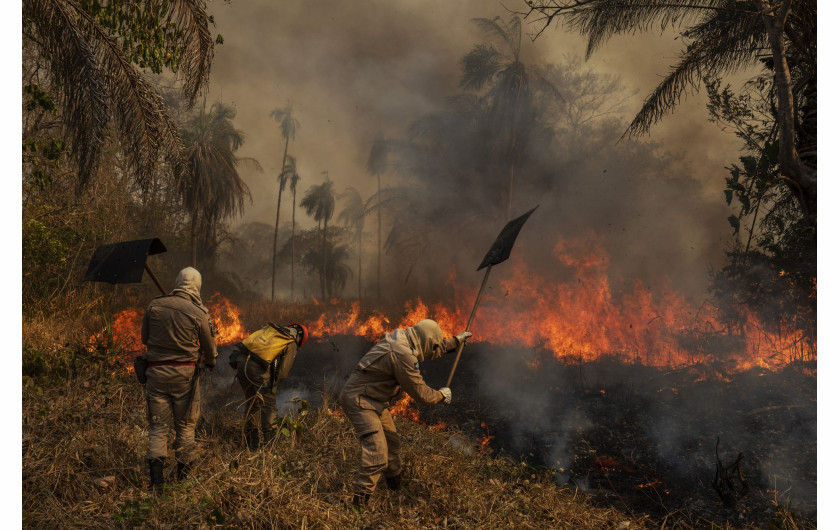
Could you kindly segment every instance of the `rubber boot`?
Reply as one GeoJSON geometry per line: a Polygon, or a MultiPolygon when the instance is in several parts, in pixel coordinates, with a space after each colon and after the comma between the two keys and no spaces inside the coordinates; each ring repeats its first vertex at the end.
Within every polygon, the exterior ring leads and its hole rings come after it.
{"type": "Polygon", "coordinates": [[[263,437],[263,445],[267,445],[274,440],[277,432],[277,431],[278,430],[273,428],[266,431],[263,431],[262,435],[263,437]]]}
{"type": "Polygon", "coordinates": [[[162,488],[164,481],[163,473],[164,465],[164,458],[160,457],[149,460],[150,480],[151,481],[150,490],[157,491],[162,488]]]}
{"type": "Polygon", "coordinates": [[[401,485],[401,474],[391,477],[386,477],[385,482],[386,486],[389,490],[396,491],[400,489],[401,485]]]}
{"type": "Polygon", "coordinates": [[[187,478],[191,470],[191,464],[179,461],[177,463],[177,481],[181,481],[187,478]]]}
{"type": "Polygon", "coordinates": [[[261,433],[259,429],[248,429],[245,434],[247,446],[249,450],[254,451],[258,450],[260,446],[261,433]]]}

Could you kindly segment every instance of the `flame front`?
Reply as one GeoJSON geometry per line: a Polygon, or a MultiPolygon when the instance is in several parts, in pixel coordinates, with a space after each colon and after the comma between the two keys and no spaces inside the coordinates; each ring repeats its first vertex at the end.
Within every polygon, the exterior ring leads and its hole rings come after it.
{"type": "MultiPolygon", "coordinates": [[[[733,329],[719,320],[713,307],[707,304],[695,307],[682,295],[667,287],[655,295],[639,281],[633,282],[628,292],[617,294],[608,281],[609,257],[595,234],[579,239],[559,239],[552,250],[556,259],[555,278],[542,275],[515,256],[503,265],[486,289],[472,328],[474,340],[495,345],[535,349],[535,356],[526,361],[532,369],[539,369],[540,361],[536,351],[550,351],[558,359],[592,361],[604,356],[661,367],[672,367],[714,361],[726,361],[728,370],[748,369],[755,366],[774,367],[796,360],[816,360],[816,342],[788,326],[780,325],[771,330],[761,325],[757,316],[743,309],[744,323],[733,329]]],[[[451,268],[447,284],[453,292],[447,301],[428,302],[418,298],[406,301],[402,310],[387,314],[379,308],[364,307],[360,302],[343,303],[337,300],[312,305],[319,311],[319,317],[308,324],[313,339],[337,335],[357,335],[376,342],[393,329],[411,326],[426,318],[436,319],[446,335],[455,335],[464,329],[477,294],[476,286],[466,286],[451,268]]],[[[217,328],[216,344],[223,345],[242,340],[248,333],[241,323],[240,309],[217,292],[206,302],[217,328]]],[[[131,309],[115,314],[112,325],[114,336],[127,337],[128,350],[141,350],[139,336],[141,310],[131,309]]],[[[812,295],[816,297],[816,278],[812,295]]]]}
{"type": "MultiPolygon", "coordinates": [[[[745,324],[734,331],[719,320],[714,309],[707,304],[696,308],[682,295],[667,286],[655,297],[638,279],[625,294],[614,294],[608,278],[609,257],[595,234],[579,239],[559,239],[554,248],[558,269],[569,273],[574,281],[560,281],[541,276],[520,259],[510,258],[494,287],[486,290],[472,328],[475,340],[502,346],[525,347],[549,350],[559,359],[590,361],[606,356],[653,366],[670,367],[709,361],[728,361],[733,369],[746,369],[756,366],[770,367],[796,360],[815,359],[817,346],[798,331],[782,325],[773,330],[765,329],[754,314],[744,310],[745,324]]],[[[428,303],[419,298],[405,303],[402,319],[393,327],[381,312],[374,310],[363,316],[360,304],[355,301],[348,311],[335,310],[324,312],[313,327],[313,335],[345,334],[363,336],[374,342],[391,329],[410,326],[425,318],[434,318],[446,334],[453,335],[464,329],[477,292],[457,281],[453,269],[448,283],[452,287],[454,303],[428,303]]]]}
{"type": "MultiPolygon", "coordinates": [[[[122,363],[129,372],[134,372],[131,363],[133,357],[143,352],[144,348],[141,339],[141,330],[143,314],[143,310],[136,308],[127,308],[115,314],[111,319],[110,326],[92,335],[89,341],[89,349],[102,348],[109,350],[106,353],[122,363]]],[[[241,314],[239,308],[219,293],[215,293],[206,304],[210,312],[210,316],[216,329],[216,344],[220,346],[230,344],[244,339],[248,334],[241,323],[241,314]]]]}

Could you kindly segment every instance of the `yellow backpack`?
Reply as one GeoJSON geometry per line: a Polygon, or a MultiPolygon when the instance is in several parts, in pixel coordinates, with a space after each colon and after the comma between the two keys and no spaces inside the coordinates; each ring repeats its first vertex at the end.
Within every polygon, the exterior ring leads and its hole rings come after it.
{"type": "Polygon", "coordinates": [[[242,341],[241,343],[252,353],[269,364],[280,354],[289,343],[295,342],[295,339],[283,328],[272,324],[268,324],[242,341]]]}

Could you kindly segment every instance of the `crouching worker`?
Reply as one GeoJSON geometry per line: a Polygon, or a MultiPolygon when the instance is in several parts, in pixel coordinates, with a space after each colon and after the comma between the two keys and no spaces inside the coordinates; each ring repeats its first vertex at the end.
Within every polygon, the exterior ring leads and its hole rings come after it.
{"type": "Polygon", "coordinates": [[[288,377],[298,349],[305,344],[309,336],[308,328],[295,322],[286,326],[280,326],[270,323],[235,345],[228,364],[238,372],[236,376],[244,390],[246,407],[245,416],[245,437],[248,448],[252,450],[258,449],[262,443],[267,443],[273,438],[276,431],[274,423],[277,414],[276,397],[278,382],[288,377]]]}
{"type": "Polygon", "coordinates": [[[400,456],[400,440],[386,402],[397,396],[401,388],[417,402],[423,404],[450,403],[452,394],[449,388],[433,389],[426,385],[419,371],[419,362],[436,359],[457,348],[460,343],[470,337],[471,333],[465,332],[445,340],[442,330],[435,321],[427,319],[404,329],[398,329],[388,334],[362,357],[340,393],[339,401],[345,413],[352,424],[361,446],[361,462],[353,485],[354,495],[352,502],[357,508],[366,505],[383,472],[388,489],[396,490],[400,487],[402,466],[400,456]]]}
{"type": "Polygon", "coordinates": [[[174,444],[178,480],[185,478],[190,469],[195,443],[195,431],[200,412],[200,387],[198,379],[201,364],[211,369],[215,366],[217,354],[213,328],[207,309],[200,299],[201,275],[195,268],[188,267],[180,271],[176,279],[176,288],[168,295],[155,297],[142,317],[141,340],[147,349],[143,356],[146,362],[145,383],[149,429],[148,458],[152,488],[156,490],[162,487],[164,463],[167,452],[167,441],[170,425],[174,420],[175,436],[174,444]]]}

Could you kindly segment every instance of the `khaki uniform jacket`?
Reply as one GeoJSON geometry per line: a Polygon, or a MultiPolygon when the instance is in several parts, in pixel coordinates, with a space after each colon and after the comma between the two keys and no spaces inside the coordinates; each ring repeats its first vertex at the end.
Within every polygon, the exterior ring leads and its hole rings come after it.
{"type": "Polygon", "coordinates": [[[141,341],[148,348],[144,356],[147,361],[158,361],[203,362],[206,367],[215,367],[217,354],[215,340],[212,333],[208,314],[204,308],[195,304],[187,294],[177,292],[170,295],[157,297],[150,303],[143,317],[141,332],[141,341]]]}
{"type": "Polygon", "coordinates": [[[417,402],[423,404],[433,404],[441,402],[444,398],[442,393],[426,385],[419,371],[419,364],[414,347],[405,330],[398,329],[388,334],[364,355],[350,376],[341,393],[340,401],[352,408],[371,409],[381,413],[387,402],[396,397],[401,388],[417,402]]]}

